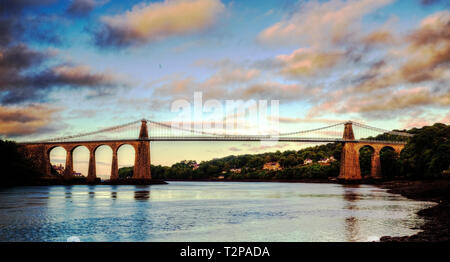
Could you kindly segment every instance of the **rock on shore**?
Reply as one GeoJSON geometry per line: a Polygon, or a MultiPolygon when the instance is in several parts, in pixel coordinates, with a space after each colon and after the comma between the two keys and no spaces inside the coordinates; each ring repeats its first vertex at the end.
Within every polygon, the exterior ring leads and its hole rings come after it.
{"type": "Polygon", "coordinates": [[[438,203],[438,205],[419,211],[418,215],[424,218],[426,222],[419,228],[423,231],[411,236],[396,237],[384,236],[380,238],[380,241],[385,242],[408,242],[412,241],[417,242],[433,242],[450,241],[450,180],[439,179],[441,180],[408,181],[396,181],[384,182],[378,186],[389,189],[387,192],[399,194],[411,199],[425,201],[432,201],[438,203]]]}

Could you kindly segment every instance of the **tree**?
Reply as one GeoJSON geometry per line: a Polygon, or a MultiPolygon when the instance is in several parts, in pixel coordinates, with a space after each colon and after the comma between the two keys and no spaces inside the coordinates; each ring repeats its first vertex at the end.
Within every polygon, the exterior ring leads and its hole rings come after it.
{"type": "Polygon", "coordinates": [[[362,147],[359,152],[360,152],[359,158],[360,164],[361,174],[363,177],[368,176],[370,176],[371,170],[371,162],[374,151],[371,147],[365,146],[366,147],[362,147]]]}
{"type": "Polygon", "coordinates": [[[31,160],[26,158],[23,154],[19,152],[18,147],[16,143],[12,141],[6,141],[0,140],[0,165],[2,169],[0,173],[0,179],[1,183],[0,186],[7,186],[34,184],[42,175],[37,170],[31,160]]]}
{"type": "Polygon", "coordinates": [[[450,126],[441,123],[437,123],[432,126],[428,126],[418,129],[417,128],[407,131],[414,134],[405,147],[400,156],[400,160],[402,168],[401,174],[408,177],[419,178],[430,178],[442,176],[442,172],[450,167],[450,126]]]}
{"type": "Polygon", "coordinates": [[[380,155],[381,171],[382,177],[391,178],[395,177],[394,176],[399,174],[400,170],[399,156],[398,155],[392,148],[384,148],[380,151],[380,155]]]}
{"type": "MultiPolygon", "coordinates": [[[[119,179],[123,179],[132,178],[133,174],[133,167],[121,167],[123,168],[119,168],[118,173],[119,179]]],[[[152,171],[153,173],[153,170],[152,171]]]]}

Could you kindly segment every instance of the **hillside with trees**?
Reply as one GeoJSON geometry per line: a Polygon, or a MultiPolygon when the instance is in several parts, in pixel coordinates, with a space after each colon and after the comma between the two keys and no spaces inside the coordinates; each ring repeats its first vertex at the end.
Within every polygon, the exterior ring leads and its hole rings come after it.
{"type": "MultiPolygon", "coordinates": [[[[178,162],[170,167],[158,165],[158,166],[151,165],[152,178],[159,179],[217,179],[219,178],[232,180],[249,179],[296,179],[337,177],[339,173],[339,161],[331,161],[325,164],[317,163],[321,160],[328,159],[340,159],[342,145],[338,143],[329,143],[329,144],[306,148],[298,151],[279,151],[252,155],[248,154],[235,156],[234,155],[202,162],[198,164],[194,160],[178,162]],[[263,169],[265,163],[278,163],[280,168],[277,170],[263,169]],[[312,162],[305,165],[305,160],[312,162]]],[[[121,168],[118,175],[122,177],[132,175],[132,168],[121,168]]]]}

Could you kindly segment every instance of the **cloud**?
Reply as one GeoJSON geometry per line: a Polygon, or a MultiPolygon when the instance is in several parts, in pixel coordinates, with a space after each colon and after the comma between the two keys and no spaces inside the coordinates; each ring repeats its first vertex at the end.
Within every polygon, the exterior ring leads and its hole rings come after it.
{"type": "Polygon", "coordinates": [[[73,0],[66,10],[66,13],[73,16],[85,16],[89,14],[95,7],[105,4],[108,0],[99,1],[93,0],[73,0]]]}
{"type": "Polygon", "coordinates": [[[2,0],[0,7],[0,46],[5,46],[22,38],[30,38],[37,37],[41,43],[45,41],[57,43],[59,39],[54,29],[48,31],[45,27],[51,23],[47,20],[45,22],[46,15],[42,14],[41,16],[32,18],[23,15],[23,10],[35,7],[52,4],[56,0],[44,0],[40,1],[28,0],[2,0]]]}
{"type": "Polygon", "coordinates": [[[373,117],[377,118],[380,114],[386,117],[386,113],[398,112],[402,110],[428,106],[432,106],[438,108],[448,108],[450,105],[450,93],[445,91],[436,91],[432,90],[428,87],[415,87],[417,88],[402,89],[395,91],[382,90],[382,92],[373,93],[362,93],[336,92],[330,95],[333,99],[329,99],[322,103],[312,107],[308,113],[308,117],[312,117],[320,115],[324,113],[335,113],[342,114],[357,113],[364,114],[368,117],[373,117]]]}
{"type": "Polygon", "coordinates": [[[207,80],[203,83],[207,86],[218,86],[242,82],[248,82],[256,78],[260,75],[260,71],[256,69],[250,69],[246,70],[238,69],[235,69],[231,70],[221,70],[212,76],[207,80]]]}
{"type": "Polygon", "coordinates": [[[367,45],[387,44],[392,43],[394,42],[394,38],[390,31],[384,30],[377,30],[379,31],[375,31],[369,34],[362,39],[362,42],[367,45]]]}
{"type": "MultiPolygon", "coordinates": [[[[211,63],[208,61],[201,61],[195,65],[202,66],[208,65],[209,69],[217,69],[210,76],[203,80],[198,79],[194,77],[175,74],[163,77],[156,81],[152,82],[149,86],[153,92],[147,101],[151,104],[153,110],[161,110],[163,107],[170,108],[171,103],[179,99],[191,100],[195,92],[202,92],[202,97],[204,101],[209,100],[230,100],[239,101],[278,100],[282,103],[287,103],[302,100],[308,100],[319,94],[320,88],[316,86],[300,83],[297,81],[288,81],[270,72],[264,71],[254,68],[255,64],[250,65],[231,63],[223,61],[219,63],[211,63]]],[[[277,63],[281,63],[281,58],[277,63]]]]}
{"type": "Polygon", "coordinates": [[[432,5],[436,4],[441,2],[441,0],[420,0],[420,3],[425,6],[432,5]]]}
{"type": "Polygon", "coordinates": [[[344,52],[326,52],[309,49],[301,48],[296,50],[290,55],[280,55],[276,57],[276,58],[281,65],[281,74],[289,76],[296,76],[313,75],[325,69],[331,68],[337,64],[339,60],[344,57],[344,52]]]}
{"type": "Polygon", "coordinates": [[[80,88],[85,88],[94,91],[94,94],[102,94],[106,92],[110,92],[116,87],[123,86],[127,84],[112,73],[99,73],[93,72],[89,67],[82,65],[78,65],[62,64],[50,67],[44,67],[44,69],[39,71],[35,69],[43,66],[43,62],[49,60],[52,55],[46,52],[41,52],[33,50],[23,44],[5,48],[0,48],[0,89],[2,92],[0,95],[0,101],[5,104],[14,104],[28,102],[45,101],[51,91],[63,88],[69,89],[80,88]]]}
{"type": "Polygon", "coordinates": [[[132,10],[126,12],[122,14],[101,17],[102,27],[95,35],[96,44],[100,46],[125,46],[148,43],[156,41],[170,37],[196,33],[207,29],[214,25],[219,14],[225,10],[225,6],[218,0],[183,0],[171,1],[165,0],[164,2],[145,4],[140,4],[133,6],[132,10]]]}
{"type": "Polygon", "coordinates": [[[448,80],[450,55],[450,11],[443,11],[430,15],[421,22],[419,27],[403,39],[408,45],[404,48],[393,52],[395,57],[387,57],[383,63],[371,68],[361,79],[362,81],[357,88],[359,90],[364,90],[368,91],[383,88],[393,87],[400,84],[407,83],[412,84],[427,81],[448,80]],[[402,61],[398,68],[395,67],[396,63],[395,59],[402,61]]]}
{"type": "Polygon", "coordinates": [[[92,95],[100,95],[111,92],[117,87],[124,86],[125,82],[112,73],[106,72],[95,72],[86,66],[61,62],[55,65],[55,59],[58,54],[49,49],[42,51],[31,48],[24,40],[32,40],[38,36],[40,45],[44,42],[59,42],[58,38],[53,38],[51,33],[47,33],[45,24],[54,25],[55,19],[45,16],[34,18],[24,15],[28,8],[53,3],[52,0],[35,1],[21,0],[13,1],[5,0],[0,6],[0,103],[5,104],[22,104],[26,102],[43,102],[47,100],[50,92],[59,89],[72,89],[79,88],[90,89],[92,95]],[[43,33],[47,37],[40,37],[43,33]]]}
{"type": "Polygon", "coordinates": [[[0,48],[0,74],[12,74],[16,73],[21,70],[28,68],[32,66],[39,65],[47,56],[46,54],[33,50],[29,48],[24,44],[20,44],[7,48],[0,48]]]}
{"type": "Polygon", "coordinates": [[[34,79],[34,84],[38,86],[59,85],[81,86],[98,87],[110,87],[116,85],[116,78],[113,74],[103,73],[96,73],[92,72],[91,68],[85,65],[59,65],[49,69],[34,79]]]}
{"type": "Polygon", "coordinates": [[[300,84],[288,84],[271,81],[266,81],[264,82],[258,83],[244,87],[243,87],[238,90],[234,91],[235,95],[233,97],[237,98],[246,99],[264,99],[271,100],[292,101],[304,98],[306,96],[317,91],[317,89],[309,88],[300,84]]]}
{"type": "Polygon", "coordinates": [[[402,128],[405,129],[410,129],[415,127],[420,128],[420,127],[433,125],[435,123],[439,123],[450,124],[450,112],[444,115],[438,114],[431,114],[427,112],[419,111],[419,112],[411,114],[407,117],[399,121],[403,123],[402,128]]]}
{"type": "Polygon", "coordinates": [[[394,0],[362,0],[358,1],[354,0],[345,1],[337,0],[332,0],[327,2],[312,1],[305,4],[296,12],[290,16],[272,25],[261,32],[258,37],[261,42],[271,44],[308,44],[317,47],[326,45],[339,43],[345,41],[353,34],[357,31],[358,24],[363,17],[377,9],[390,4],[394,0]]]}
{"type": "Polygon", "coordinates": [[[24,135],[37,134],[53,131],[49,126],[52,121],[53,121],[55,114],[60,110],[44,104],[33,104],[23,107],[10,107],[0,106],[0,135],[5,136],[12,137],[24,135]]]}
{"type": "Polygon", "coordinates": [[[230,151],[234,151],[235,152],[241,151],[243,150],[237,147],[231,147],[227,149],[230,151]]]}
{"type": "Polygon", "coordinates": [[[281,123],[285,124],[304,123],[317,123],[330,124],[334,124],[342,122],[342,120],[332,119],[311,118],[300,118],[284,117],[280,116],[279,118],[273,119],[272,117],[268,117],[269,120],[276,120],[280,122],[281,123]]]}
{"type": "Polygon", "coordinates": [[[38,1],[32,0],[2,0],[2,4],[0,6],[0,14],[6,13],[15,14],[22,12],[23,9],[30,7],[39,5],[43,5],[55,2],[55,0],[42,0],[38,1]]]}
{"type": "Polygon", "coordinates": [[[367,34],[362,28],[362,19],[367,15],[372,13],[378,9],[389,5],[394,0],[363,0],[359,1],[353,0],[345,1],[339,0],[323,1],[312,1],[303,3],[288,16],[262,31],[257,38],[262,42],[266,44],[302,46],[290,54],[277,56],[260,61],[255,64],[256,68],[278,71],[282,76],[297,79],[301,79],[303,83],[308,82],[312,85],[321,80],[317,78],[317,74],[335,74],[339,71],[341,76],[351,66],[360,66],[373,48],[381,45],[392,44],[396,40],[390,29],[397,18],[392,17],[387,20],[386,24],[367,34]]]}
{"type": "Polygon", "coordinates": [[[159,102],[166,97],[172,100],[190,98],[196,92],[203,92],[203,99],[241,99],[245,100],[250,99],[273,99],[292,100],[317,90],[312,88],[308,88],[302,85],[294,83],[282,83],[275,81],[262,79],[260,70],[249,68],[223,68],[218,70],[210,77],[203,81],[199,81],[192,77],[188,77],[172,76],[161,80],[160,86],[154,88],[153,96],[158,98],[159,102]]]}

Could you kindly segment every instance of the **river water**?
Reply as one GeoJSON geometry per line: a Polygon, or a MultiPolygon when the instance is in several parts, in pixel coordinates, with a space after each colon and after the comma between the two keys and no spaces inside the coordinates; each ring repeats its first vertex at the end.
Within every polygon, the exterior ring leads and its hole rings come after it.
{"type": "Polygon", "coordinates": [[[296,241],[373,241],[384,235],[396,236],[413,235],[424,221],[415,214],[418,210],[432,206],[433,203],[410,200],[398,195],[388,193],[383,189],[368,185],[350,186],[335,184],[240,182],[171,182],[167,185],[135,186],[123,185],[119,186],[97,185],[19,187],[0,190],[0,241],[74,241],[159,241],[296,241]]]}

